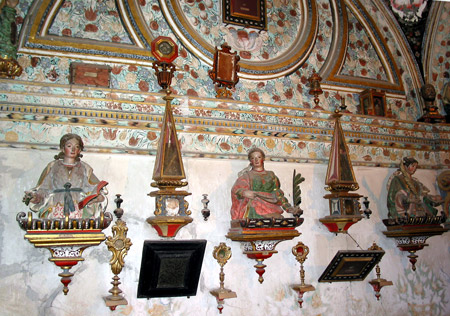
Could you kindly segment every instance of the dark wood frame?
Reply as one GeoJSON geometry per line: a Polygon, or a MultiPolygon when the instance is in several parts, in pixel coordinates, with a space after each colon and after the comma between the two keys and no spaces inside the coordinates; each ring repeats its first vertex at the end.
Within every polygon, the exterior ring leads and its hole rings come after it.
{"type": "Polygon", "coordinates": [[[240,25],[241,26],[265,30],[267,29],[266,6],[266,0],[222,0],[223,23],[228,24],[240,25]]]}
{"type": "Polygon", "coordinates": [[[339,250],[319,279],[319,282],[334,282],[357,281],[362,281],[381,259],[385,253],[383,250],[339,250]]]}
{"type": "Polygon", "coordinates": [[[137,295],[138,298],[165,297],[192,296],[196,295],[206,244],[206,240],[189,240],[185,241],[144,241],[137,295]]]}

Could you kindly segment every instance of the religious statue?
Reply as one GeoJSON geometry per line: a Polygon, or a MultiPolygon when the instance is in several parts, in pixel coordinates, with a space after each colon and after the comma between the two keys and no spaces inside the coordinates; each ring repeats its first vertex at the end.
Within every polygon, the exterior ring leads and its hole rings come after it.
{"type": "Polygon", "coordinates": [[[39,217],[44,218],[62,218],[67,215],[71,218],[94,218],[98,216],[101,209],[101,203],[106,199],[105,195],[107,192],[105,187],[108,183],[100,180],[94,175],[93,170],[87,163],[81,161],[81,152],[84,148],[83,141],[79,135],[69,133],[62,136],[60,140],[60,146],[61,152],[55,156],[55,160],[49,163],[42,173],[35,188],[25,192],[23,201],[32,211],[37,212],[39,217]]]}
{"type": "Polygon", "coordinates": [[[264,167],[265,154],[260,148],[252,148],[248,154],[248,158],[250,165],[239,173],[236,181],[231,190],[232,202],[231,214],[232,220],[247,218],[283,218],[282,211],[286,211],[295,215],[301,214],[303,211],[297,206],[293,207],[287,200],[283,192],[280,187],[280,181],[273,171],[267,171],[264,167]]]}
{"type": "Polygon", "coordinates": [[[400,168],[389,178],[387,186],[388,194],[387,201],[388,213],[388,217],[396,220],[403,217],[436,216],[439,211],[434,207],[441,205],[443,202],[442,198],[438,195],[429,195],[430,190],[427,188],[417,179],[413,175],[417,169],[418,163],[414,158],[409,158],[405,157],[400,164],[400,168]]]}

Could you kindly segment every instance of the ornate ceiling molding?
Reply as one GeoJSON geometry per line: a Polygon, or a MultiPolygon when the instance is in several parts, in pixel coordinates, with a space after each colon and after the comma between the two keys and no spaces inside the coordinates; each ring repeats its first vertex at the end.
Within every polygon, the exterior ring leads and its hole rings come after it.
{"type": "MultiPolygon", "coordinates": [[[[316,0],[309,0],[307,1],[298,1],[298,7],[301,13],[299,26],[291,45],[280,54],[273,58],[261,61],[257,61],[241,59],[239,77],[244,79],[265,80],[272,79],[289,75],[303,65],[308,58],[314,46],[318,29],[318,14],[316,0]]],[[[197,32],[192,26],[190,21],[183,11],[179,0],[172,0],[168,1],[160,1],[161,8],[167,21],[178,38],[189,51],[208,65],[212,67],[215,47],[197,32]]]]}
{"type": "Polygon", "coordinates": [[[422,45],[423,53],[422,53],[424,72],[424,78],[426,83],[431,83],[433,70],[432,68],[433,56],[436,48],[435,45],[440,42],[436,42],[436,37],[439,33],[438,26],[441,20],[441,16],[445,11],[445,3],[442,1],[434,1],[431,7],[430,11],[428,15],[427,27],[427,31],[424,37],[424,41],[422,45]]]}
{"type": "Polygon", "coordinates": [[[150,44],[153,39],[147,25],[144,22],[141,10],[136,0],[129,1],[119,0],[115,2],[116,7],[115,9],[120,17],[120,21],[131,42],[131,44],[85,38],[80,38],[69,36],[61,36],[49,33],[49,31],[55,19],[63,7],[65,1],[61,0],[43,0],[33,2],[32,6],[29,11],[22,28],[19,43],[19,53],[37,54],[38,55],[67,57],[91,60],[106,60],[114,62],[135,63],[137,59],[142,65],[149,65],[154,60],[150,51],[150,44]]]}
{"type": "Polygon", "coordinates": [[[333,32],[333,49],[322,69],[324,73],[325,82],[341,84],[352,86],[369,86],[377,88],[385,89],[391,92],[399,92],[404,93],[404,88],[399,69],[382,35],[373,19],[358,0],[342,0],[336,2],[336,6],[332,6],[333,17],[335,24],[333,32]],[[345,62],[345,58],[348,47],[349,35],[349,30],[348,26],[349,20],[349,11],[353,14],[361,25],[371,41],[371,45],[375,50],[385,72],[387,79],[386,81],[378,80],[367,78],[343,75],[341,72],[345,62]]]}
{"type": "Polygon", "coordinates": [[[330,46],[330,50],[325,62],[320,70],[320,74],[323,78],[327,78],[331,76],[332,71],[336,72],[336,69],[342,69],[345,60],[346,46],[341,43],[348,43],[348,29],[347,18],[344,19],[343,15],[347,13],[343,9],[344,5],[343,0],[340,1],[330,1],[330,9],[332,13],[333,21],[333,31],[332,42],[330,46]]]}

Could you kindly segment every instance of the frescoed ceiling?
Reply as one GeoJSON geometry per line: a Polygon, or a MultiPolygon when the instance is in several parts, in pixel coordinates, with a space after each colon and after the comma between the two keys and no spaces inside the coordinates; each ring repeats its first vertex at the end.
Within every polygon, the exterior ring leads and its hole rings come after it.
{"type": "MultiPolygon", "coordinates": [[[[419,91],[423,81],[416,62],[394,16],[383,0],[282,0],[266,1],[267,30],[262,30],[222,23],[221,0],[115,0],[21,0],[17,7],[20,38],[18,61],[24,69],[21,76],[13,80],[0,79],[0,146],[47,146],[55,143],[62,132],[71,129],[90,141],[91,150],[147,154],[154,151],[164,107],[152,63],[155,59],[150,52],[150,44],[157,36],[169,36],[179,45],[179,57],[175,60],[176,70],[171,89],[174,96],[174,113],[184,155],[216,157],[245,157],[245,152],[253,145],[261,146],[275,160],[324,163],[328,159],[331,128],[328,115],[345,99],[349,113],[343,119],[343,127],[349,145],[353,163],[377,166],[395,166],[402,155],[414,156],[427,169],[450,164],[448,128],[437,129],[433,126],[415,122],[421,116],[423,106],[419,91]],[[233,100],[216,99],[215,85],[208,76],[215,48],[226,42],[240,55],[240,81],[232,91],[233,100]],[[70,82],[70,64],[81,62],[111,67],[109,87],[103,88],[75,85],[70,82]],[[385,91],[387,107],[392,110],[393,118],[389,119],[361,114],[359,93],[367,87],[385,91]],[[308,79],[315,70],[321,75],[324,93],[319,96],[321,109],[314,109],[313,97],[309,93],[308,79]]],[[[433,4],[430,14],[435,20],[434,31],[427,37],[429,62],[426,68],[435,84],[441,82],[447,47],[440,44],[448,38],[448,26],[441,19],[450,13],[450,6],[440,5],[438,11],[433,4]]]]}
{"type": "Polygon", "coordinates": [[[167,35],[173,32],[182,45],[191,53],[207,65],[211,67],[215,48],[226,42],[241,56],[241,78],[249,80],[268,80],[284,77],[306,68],[312,68],[320,72],[326,83],[355,87],[372,86],[401,94],[405,93],[399,67],[381,33],[367,12],[358,1],[280,1],[267,1],[268,26],[264,31],[223,24],[221,18],[221,1],[181,1],[177,0],[163,1],[93,1],[90,5],[80,0],[42,0],[33,2],[23,26],[19,52],[34,54],[46,54],[85,59],[131,63],[149,66],[153,59],[150,52],[150,41],[160,35],[167,35]]]}
{"type": "Polygon", "coordinates": [[[99,2],[94,1],[86,7],[86,1],[44,0],[32,3],[22,29],[19,51],[32,54],[56,55],[106,61],[111,59],[117,62],[124,61],[141,61],[148,63],[151,58],[150,49],[150,44],[152,37],[149,27],[144,21],[138,3],[134,1],[120,1],[116,2],[112,0],[99,2]]]}

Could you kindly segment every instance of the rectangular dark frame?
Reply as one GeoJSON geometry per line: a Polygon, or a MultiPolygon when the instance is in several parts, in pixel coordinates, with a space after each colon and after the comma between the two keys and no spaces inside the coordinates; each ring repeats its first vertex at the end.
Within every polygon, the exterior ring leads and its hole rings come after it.
{"type": "Polygon", "coordinates": [[[196,295],[206,244],[206,240],[189,240],[185,241],[144,241],[137,295],[138,298],[165,297],[190,296],[196,295]]]}
{"type": "Polygon", "coordinates": [[[266,22],[266,0],[222,0],[223,23],[255,28],[258,29],[265,30],[267,29],[266,22]]]}
{"type": "Polygon", "coordinates": [[[379,262],[385,253],[383,250],[339,250],[336,254],[319,279],[319,282],[333,282],[356,281],[363,281],[378,262],[379,262]]]}

